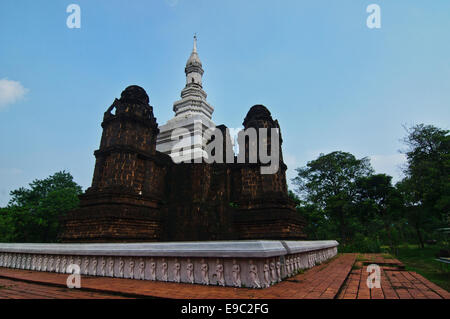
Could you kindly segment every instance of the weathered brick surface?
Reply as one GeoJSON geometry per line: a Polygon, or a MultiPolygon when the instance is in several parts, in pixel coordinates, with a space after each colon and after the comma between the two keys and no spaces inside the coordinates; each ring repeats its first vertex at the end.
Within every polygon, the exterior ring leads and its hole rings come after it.
{"type": "Polygon", "coordinates": [[[104,277],[81,276],[81,290],[67,289],[65,283],[68,275],[53,273],[38,272],[4,268],[0,268],[0,298],[89,298],[146,297],[189,299],[213,299],[217,298],[236,299],[342,299],[449,299],[449,293],[416,273],[399,270],[385,270],[382,266],[381,273],[381,288],[368,289],[366,282],[368,274],[367,266],[352,268],[355,263],[356,254],[340,255],[325,263],[314,267],[301,274],[292,277],[280,283],[265,289],[255,289],[209,286],[135,280],[104,277]]]}
{"type": "Polygon", "coordinates": [[[342,299],[449,299],[449,293],[416,273],[403,270],[404,266],[401,262],[395,259],[385,259],[381,254],[362,254],[363,260],[356,263],[356,267],[350,273],[337,298],[342,299]],[[367,264],[376,264],[380,266],[381,272],[381,287],[369,289],[367,285],[367,279],[370,274],[367,271],[367,264]]]}
{"type": "Polygon", "coordinates": [[[0,278],[0,299],[125,299],[126,297],[115,294],[109,294],[68,288],[51,286],[37,283],[32,283],[4,278],[0,278]]]}
{"type": "MultiPolygon", "coordinates": [[[[117,242],[245,239],[301,239],[306,237],[303,232],[304,220],[295,210],[295,205],[288,197],[286,182],[286,166],[283,162],[280,137],[280,159],[278,173],[266,175],[260,173],[261,159],[257,157],[257,163],[250,164],[190,163],[175,164],[169,156],[156,151],[157,123],[147,95],[141,87],[131,86],[122,92],[121,98],[116,100],[105,113],[102,125],[103,131],[99,150],[94,152],[96,160],[92,185],[80,198],[80,208],[70,212],[62,218],[60,238],[63,242],[117,242]]],[[[245,128],[279,128],[278,122],[273,120],[268,110],[264,106],[258,105],[251,108],[243,123],[245,128]]],[[[257,136],[267,141],[269,153],[272,145],[269,130],[268,136],[257,136]]],[[[247,141],[246,152],[248,157],[249,145],[247,141]]],[[[227,131],[223,124],[219,129],[227,131]]]]}

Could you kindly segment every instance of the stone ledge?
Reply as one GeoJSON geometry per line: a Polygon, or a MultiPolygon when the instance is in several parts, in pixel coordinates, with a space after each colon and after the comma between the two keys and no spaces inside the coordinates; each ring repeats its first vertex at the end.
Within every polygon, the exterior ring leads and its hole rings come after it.
{"type": "Polygon", "coordinates": [[[0,243],[0,252],[23,253],[46,254],[93,255],[118,256],[132,256],[185,257],[242,257],[263,258],[322,249],[339,246],[337,241],[289,241],[259,240],[255,241],[247,240],[245,241],[219,241],[197,242],[172,242],[150,243],[124,243],[110,244],[106,243],[92,244],[48,244],[18,243],[9,244],[7,243],[0,243]],[[284,248],[283,241],[288,248],[284,248]]]}
{"type": "Polygon", "coordinates": [[[73,268],[68,268],[69,265],[78,265],[81,274],[91,276],[124,278],[170,282],[241,287],[266,288],[296,274],[301,270],[311,268],[337,255],[338,242],[334,241],[321,241],[315,242],[305,241],[249,240],[245,241],[174,242],[151,243],[89,244],[0,244],[0,267],[62,273],[71,273],[73,268]]]}
{"type": "Polygon", "coordinates": [[[259,258],[283,255],[288,253],[280,241],[211,241],[209,242],[172,242],[150,243],[126,243],[110,244],[106,243],[94,244],[25,244],[18,243],[10,244],[0,243],[0,252],[25,253],[58,254],[83,255],[129,256],[188,257],[250,257],[259,258]]]}
{"type": "Polygon", "coordinates": [[[334,247],[336,247],[340,244],[335,240],[326,240],[324,241],[283,241],[283,242],[288,253],[291,254],[317,250],[329,248],[334,247]]]}

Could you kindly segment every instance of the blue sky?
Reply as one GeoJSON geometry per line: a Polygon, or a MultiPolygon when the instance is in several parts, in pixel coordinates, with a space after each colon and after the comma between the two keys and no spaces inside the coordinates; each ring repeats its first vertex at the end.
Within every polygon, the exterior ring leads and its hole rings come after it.
{"type": "Polygon", "coordinates": [[[159,124],[163,124],[173,116],[172,107],[185,83],[184,66],[192,48],[192,35],[198,33],[198,49],[205,71],[203,81],[208,100],[215,108],[213,122],[239,128],[249,108],[258,103],[265,104],[280,123],[284,141],[283,148],[289,179],[294,176],[293,168],[302,166],[322,153],[338,150],[352,152],[356,157],[370,156],[376,171],[400,178],[399,164],[404,160],[398,152],[403,146],[400,140],[405,134],[402,125],[425,123],[448,129],[450,120],[450,0],[423,1],[405,0],[390,1],[322,0],[267,1],[160,0],[146,1],[98,0],[47,1],[1,0],[0,8],[0,206],[6,205],[10,191],[60,170],[69,171],[83,188],[90,186],[95,162],[93,152],[99,146],[103,113],[127,85],[136,84],[146,88],[159,124]],[[81,7],[81,29],[68,29],[66,7],[73,2],[81,7]],[[366,7],[373,2],[381,7],[381,29],[368,29],[366,7]]]}

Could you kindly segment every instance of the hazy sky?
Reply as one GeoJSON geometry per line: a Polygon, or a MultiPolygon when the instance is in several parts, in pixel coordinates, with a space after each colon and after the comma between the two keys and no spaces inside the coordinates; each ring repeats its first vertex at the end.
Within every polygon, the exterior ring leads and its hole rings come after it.
{"type": "Polygon", "coordinates": [[[127,85],[136,84],[146,89],[159,124],[163,124],[173,116],[172,107],[185,83],[184,67],[192,48],[192,35],[197,32],[199,54],[205,70],[203,81],[208,100],[215,108],[213,122],[235,128],[240,127],[249,108],[255,104],[265,104],[280,123],[284,141],[283,148],[289,179],[294,176],[293,168],[302,166],[322,153],[338,150],[350,152],[359,157],[369,156],[376,171],[400,178],[399,164],[403,163],[401,138],[406,134],[402,126],[423,123],[449,129],[450,114],[450,0],[418,1],[357,1],[353,0],[263,1],[164,0],[144,1],[103,0],[87,1],[41,1],[1,0],[0,9],[0,206],[6,205],[10,191],[61,170],[69,171],[84,189],[90,185],[95,161],[93,153],[99,146],[103,113],[127,85]],[[381,7],[381,29],[368,29],[366,7],[374,2],[381,7]],[[73,2],[81,7],[81,29],[68,29],[66,8],[73,2]]]}

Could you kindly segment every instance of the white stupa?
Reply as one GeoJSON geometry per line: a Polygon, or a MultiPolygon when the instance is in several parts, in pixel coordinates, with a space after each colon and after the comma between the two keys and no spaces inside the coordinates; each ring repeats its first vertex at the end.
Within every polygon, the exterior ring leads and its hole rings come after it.
{"type": "Polygon", "coordinates": [[[159,126],[160,132],[157,138],[156,150],[169,155],[177,162],[189,160],[196,160],[207,157],[205,150],[207,139],[204,132],[209,128],[214,128],[215,126],[211,119],[214,109],[206,100],[207,95],[202,87],[202,76],[204,72],[200,59],[197,52],[197,37],[194,35],[194,43],[192,52],[186,64],[185,70],[186,78],[186,86],[181,92],[181,100],[176,101],[173,106],[173,110],[175,114],[174,118],[170,119],[165,125],[159,126]],[[182,138],[190,143],[184,144],[181,148],[177,146],[182,138]],[[184,134],[178,134],[175,130],[181,128],[186,129],[184,134]],[[191,139],[186,139],[189,135],[191,139]]]}

